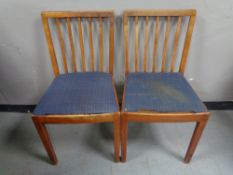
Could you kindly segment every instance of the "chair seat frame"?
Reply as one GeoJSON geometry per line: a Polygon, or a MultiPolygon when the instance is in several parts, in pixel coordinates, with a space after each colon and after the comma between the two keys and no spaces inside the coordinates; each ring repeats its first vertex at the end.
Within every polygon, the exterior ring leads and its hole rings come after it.
{"type": "MultiPolygon", "coordinates": [[[[201,136],[204,129],[208,120],[210,114],[209,112],[193,113],[162,113],[149,111],[127,112],[122,109],[121,112],[121,160],[122,162],[126,162],[127,149],[128,131],[128,123],[130,122],[157,123],[168,123],[189,122],[195,122],[196,124],[193,134],[186,153],[184,160],[185,164],[190,162],[201,136]]],[[[124,99],[126,92],[127,94],[126,89],[124,85],[123,100],[122,106],[124,106],[124,99]]]]}
{"type": "Polygon", "coordinates": [[[53,147],[47,130],[45,125],[48,124],[73,124],[94,123],[113,123],[114,129],[114,158],[117,163],[119,161],[120,137],[120,112],[115,112],[113,113],[94,114],[86,115],[82,114],[76,115],[43,115],[35,116],[37,115],[32,116],[32,119],[39,135],[42,142],[45,148],[50,159],[52,164],[56,165],[58,162],[58,160],[53,147]]]}

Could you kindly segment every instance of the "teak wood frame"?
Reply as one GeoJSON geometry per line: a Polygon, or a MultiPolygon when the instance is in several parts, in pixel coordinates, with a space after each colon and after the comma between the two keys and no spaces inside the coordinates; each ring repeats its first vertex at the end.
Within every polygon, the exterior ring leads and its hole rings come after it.
{"type": "MultiPolygon", "coordinates": [[[[179,72],[183,74],[185,69],[192,33],[195,21],[196,14],[196,10],[138,10],[124,11],[123,18],[124,42],[124,53],[125,61],[126,83],[127,79],[127,74],[129,73],[128,46],[128,32],[129,34],[128,19],[130,17],[134,17],[135,24],[136,24],[134,29],[136,41],[135,42],[135,71],[138,72],[138,56],[137,52],[138,46],[138,26],[137,28],[138,21],[138,17],[145,17],[146,19],[144,50],[144,72],[148,71],[147,70],[146,61],[147,56],[145,51],[148,46],[148,36],[147,32],[148,28],[148,17],[156,17],[156,22],[154,44],[153,72],[156,72],[155,68],[156,52],[159,34],[159,29],[158,25],[159,17],[166,17],[167,21],[164,46],[163,51],[161,72],[164,72],[164,68],[168,43],[169,34],[170,28],[170,17],[178,17],[178,21],[177,26],[175,37],[174,46],[172,57],[172,63],[171,72],[175,71],[174,70],[174,64],[181,24],[182,16],[189,16],[189,22],[186,34],[179,71],[179,72]]],[[[185,163],[189,163],[196,148],[209,117],[209,112],[195,113],[158,113],[150,111],[127,112],[121,109],[121,161],[126,162],[128,131],[128,122],[158,122],[162,123],[173,122],[196,122],[196,126],[194,131],[188,148],[184,160],[185,163]]],[[[124,98],[126,93],[126,88],[124,87],[122,106],[124,106],[124,98]]]]}
{"type": "MultiPolygon", "coordinates": [[[[72,61],[72,67],[74,72],[77,72],[74,51],[72,31],[70,25],[71,18],[78,18],[78,26],[79,32],[80,46],[82,61],[82,71],[86,71],[86,67],[84,59],[84,51],[82,42],[82,30],[80,20],[80,18],[88,18],[89,22],[90,38],[89,43],[91,54],[91,61],[91,71],[94,71],[94,57],[93,50],[92,33],[92,29],[91,18],[98,18],[100,21],[100,29],[99,33],[100,37],[99,45],[100,53],[100,61],[99,68],[102,73],[103,69],[103,39],[100,38],[104,36],[103,35],[102,18],[109,18],[110,22],[109,37],[109,71],[112,75],[113,70],[114,50],[114,13],[111,11],[91,11],[87,12],[43,12],[41,13],[44,30],[47,42],[51,60],[53,69],[55,76],[60,74],[54,47],[50,29],[48,19],[53,17],[56,21],[56,25],[59,42],[62,54],[63,62],[65,73],[67,73],[67,65],[63,39],[59,24],[60,23],[59,19],[66,19],[69,37],[71,51],[72,61]]],[[[114,158],[117,163],[119,161],[120,141],[120,112],[113,112],[115,113],[92,114],[63,115],[49,115],[31,116],[43,144],[47,152],[52,164],[57,164],[58,161],[45,125],[48,124],[68,124],[91,123],[104,123],[108,122],[113,123],[114,127],[114,158]]],[[[114,90],[114,94],[116,99],[116,103],[118,106],[118,100],[114,84],[114,80],[112,83],[114,90]]]]}

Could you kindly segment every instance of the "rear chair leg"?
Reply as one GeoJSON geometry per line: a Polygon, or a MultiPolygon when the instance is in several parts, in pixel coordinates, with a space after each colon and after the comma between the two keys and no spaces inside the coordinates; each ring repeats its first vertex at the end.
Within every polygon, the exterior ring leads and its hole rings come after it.
{"type": "Polygon", "coordinates": [[[120,141],[120,117],[119,115],[115,115],[114,118],[114,156],[115,162],[119,162],[119,157],[120,141]]]}
{"type": "Polygon", "coordinates": [[[51,142],[46,128],[44,123],[40,122],[37,117],[32,117],[32,119],[39,135],[42,142],[46,150],[51,161],[53,165],[56,165],[58,161],[57,162],[57,158],[51,142]]]}
{"type": "Polygon", "coordinates": [[[128,123],[126,119],[125,120],[123,116],[121,119],[121,160],[122,162],[126,162],[127,148],[128,131],[128,123]]]}
{"type": "Polygon", "coordinates": [[[184,161],[185,163],[189,163],[192,157],[197,146],[201,136],[208,120],[208,119],[203,121],[197,122],[197,123],[191,139],[188,149],[185,156],[184,161]]]}

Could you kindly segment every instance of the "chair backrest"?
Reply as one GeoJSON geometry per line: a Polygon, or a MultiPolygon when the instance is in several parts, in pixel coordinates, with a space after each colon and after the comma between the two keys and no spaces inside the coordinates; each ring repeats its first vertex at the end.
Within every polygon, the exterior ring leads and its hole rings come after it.
{"type": "Polygon", "coordinates": [[[111,11],[90,11],[76,12],[66,11],[47,11],[41,13],[44,30],[47,42],[51,60],[53,69],[55,76],[59,75],[61,73],[65,73],[81,71],[97,71],[104,72],[104,62],[109,62],[109,72],[112,73],[113,71],[114,47],[114,13],[111,11]],[[109,61],[104,61],[104,56],[109,57],[109,61]],[[80,68],[78,70],[78,64],[80,68]]]}
{"type": "Polygon", "coordinates": [[[125,70],[126,74],[130,71],[130,67],[129,62],[135,62],[133,64],[135,72],[138,72],[140,64],[139,63],[139,55],[140,51],[143,51],[142,57],[141,66],[144,72],[148,72],[148,61],[151,68],[151,72],[174,72],[178,71],[184,73],[186,63],[192,34],[195,21],[196,14],[196,10],[190,9],[192,10],[132,10],[124,11],[123,17],[124,39],[124,48],[125,66],[125,70]],[[180,59],[177,59],[177,53],[180,47],[181,39],[181,32],[183,35],[183,48],[180,49],[180,59]],[[133,49],[128,48],[133,41],[133,46],[131,45],[133,49]],[[140,42],[140,38],[144,37],[144,41],[140,42]],[[152,46],[150,48],[150,53],[148,49],[148,46],[152,46]],[[159,51],[159,44],[162,47],[159,51]],[[183,28],[187,28],[188,29],[183,31],[183,28]],[[166,27],[162,27],[164,23],[166,27]],[[129,61],[131,57],[132,57],[132,61],[129,61]],[[142,23],[139,26],[139,21],[142,23]],[[168,57],[171,57],[169,62],[168,57]],[[143,35],[142,37],[139,35],[143,35]]]}

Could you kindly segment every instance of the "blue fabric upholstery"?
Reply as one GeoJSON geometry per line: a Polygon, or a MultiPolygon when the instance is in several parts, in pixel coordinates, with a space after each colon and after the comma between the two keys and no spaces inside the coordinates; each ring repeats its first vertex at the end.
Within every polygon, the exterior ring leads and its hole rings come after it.
{"type": "Polygon", "coordinates": [[[52,83],[42,98],[34,111],[34,115],[59,114],[88,114],[109,113],[119,111],[117,106],[112,83],[112,76],[107,73],[94,72],[96,73],[75,73],[59,75],[52,83]]]}
{"type": "Polygon", "coordinates": [[[123,111],[134,112],[142,110],[145,110],[159,112],[196,112],[194,113],[200,112],[207,111],[204,105],[195,93],[193,89],[185,79],[182,74],[178,73],[130,73],[127,78],[126,82],[126,86],[125,103],[123,107],[123,111]]]}

